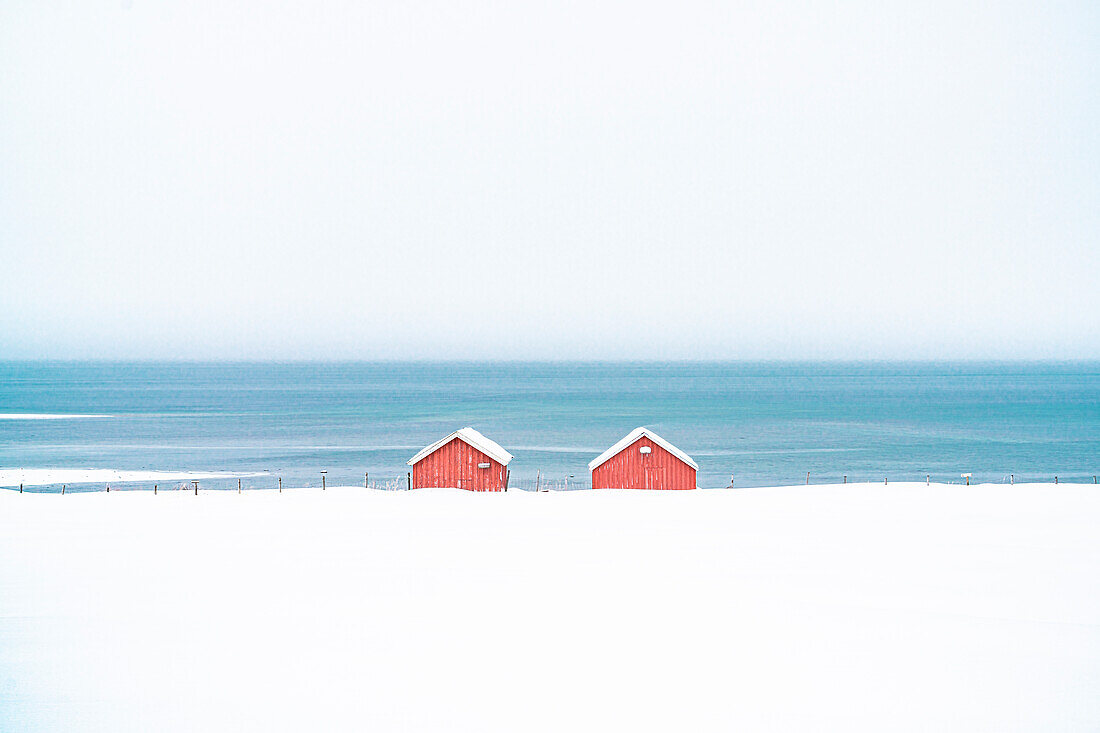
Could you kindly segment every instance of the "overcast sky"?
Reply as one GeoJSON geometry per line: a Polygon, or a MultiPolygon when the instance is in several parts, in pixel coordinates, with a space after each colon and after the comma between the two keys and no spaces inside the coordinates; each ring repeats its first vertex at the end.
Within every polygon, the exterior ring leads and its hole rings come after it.
{"type": "Polygon", "coordinates": [[[280,3],[96,1],[0,4],[0,358],[1100,358],[1100,3],[814,2],[417,2],[280,3]]]}

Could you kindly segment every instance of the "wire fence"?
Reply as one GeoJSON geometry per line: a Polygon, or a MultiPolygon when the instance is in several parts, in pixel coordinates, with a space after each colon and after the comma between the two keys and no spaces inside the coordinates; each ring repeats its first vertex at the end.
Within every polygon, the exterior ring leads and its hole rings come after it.
{"type": "MultiPolygon", "coordinates": [[[[412,488],[411,475],[376,475],[366,472],[356,481],[344,473],[331,477],[325,472],[307,476],[299,471],[287,475],[272,473],[252,474],[239,477],[221,477],[175,480],[74,482],[25,485],[9,485],[0,488],[27,493],[149,492],[156,493],[165,492],[235,491],[239,492],[268,491],[276,492],[354,486],[377,491],[404,491],[412,488]]],[[[867,484],[874,483],[886,486],[893,484],[959,485],[980,484],[1098,484],[1098,475],[1076,473],[1047,475],[1017,474],[944,474],[899,475],[895,477],[884,475],[809,473],[792,480],[738,482],[736,476],[725,485],[713,481],[708,485],[702,481],[700,488],[713,489],[733,489],[772,486],[867,484]]],[[[544,475],[539,472],[534,478],[509,476],[508,490],[531,492],[560,492],[592,489],[590,476],[562,475],[544,475]]]]}

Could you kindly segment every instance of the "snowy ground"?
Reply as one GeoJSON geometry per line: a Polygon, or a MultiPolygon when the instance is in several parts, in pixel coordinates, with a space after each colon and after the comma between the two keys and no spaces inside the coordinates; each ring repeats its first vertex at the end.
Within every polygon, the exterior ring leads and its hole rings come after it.
{"type": "Polygon", "coordinates": [[[74,414],[52,413],[0,413],[0,420],[42,420],[103,418],[110,417],[110,415],[96,414],[74,414]]]}
{"type": "Polygon", "coordinates": [[[455,731],[1083,731],[1100,729],[1100,493],[1092,486],[934,486],[899,484],[682,492],[591,492],[479,495],[446,490],[384,492],[350,488],[290,491],[45,494],[0,491],[0,730],[23,731],[455,731]]]}
{"type": "Polygon", "coordinates": [[[183,482],[201,479],[249,477],[263,475],[258,473],[222,472],[164,471],[97,469],[30,469],[0,468],[0,487],[37,486],[96,483],[108,484],[115,483],[164,481],[165,482],[183,482]]]}

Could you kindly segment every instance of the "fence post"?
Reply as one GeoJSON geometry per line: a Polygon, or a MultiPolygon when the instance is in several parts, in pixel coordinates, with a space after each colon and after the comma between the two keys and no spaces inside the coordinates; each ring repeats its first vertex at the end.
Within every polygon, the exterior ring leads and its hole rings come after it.
{"type": "Polygon", "coordinates": [[[410,472],[408,473],[407,474],[407,490],[411,490],[411,472],[410,472]]]}
{"type": "Polygon", "coordinates": [[[67,486],[63,484],[62,491],[62,495],[66,494],[65,493],[66,487],[67,486]]]}
{"type": "Polygon", "coordinates": [[[106,492],[109,493],[110,489],[109,482],[106,486],[106,492]]]}
{"type": "Polygon", "coordinates": [[[279,493],[282,493],[282,481],[281,477],[282,476],[278,477],[278,489],[279,493]]]}
{"type": "Polygon", "coordinates": [[[24,484],[20,483],[19,492],[21,495],[23,492],[23,485],[24,484]]]}
{"type": "Polygon", "coordinates": [[[888,477],[887,477],[885,478],[884,479],[884,485],[888,485],[888,477]]]}
{"type": "Polygon", "coordinates": [[[367,489],[369,488],[369,472],[365,472],[364,484],[364,488],[367,489]]]}
{"type": "Polygon", "coordinates": [[[194,488],[194,492],[195,496],[197,496],[199,483],[198,481],[193,481],[194,488]]]}
{"type": "Polygon", "coordinates": [[[504,487],[504,492],[507,493],[510,479],[510,470],[506,469],[504,487]]]}
{"type": "Polygon", "coordinates": [[[806,477],[806,485],[810,484],[809,483],[810,476],[810,472],[807,472],[806,477]]]}
{"type": "Polygon", "coordinates": [[[156,483],[154,486],[154,495],[158,495],[157,494],[158,485],[156,483]]]}
{"type": "Polygon", "coordinates": [[[239,477],[238,482],[238,494],[242,493],[241,492],[241,480],[239,477]]]}
{"type": "Polygon", "coordinates": [[[326,477],[327,471],[321,471],[322,481],[322,489],[325,490],[326,488],[326,477]]]}
{"type": "Polygon", "coordinates": [[[536,493],[538,493],[540,489],[541,479],[541,472],[540,468],[537,472],[536,485],[536,493]]]}

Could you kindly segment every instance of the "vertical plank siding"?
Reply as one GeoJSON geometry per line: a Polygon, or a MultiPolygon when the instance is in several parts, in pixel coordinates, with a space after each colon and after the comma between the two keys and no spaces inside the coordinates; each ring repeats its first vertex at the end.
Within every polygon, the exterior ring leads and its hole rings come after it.
{"type": "Polygon", "coordinates": [[[647,436],[643,436],[592,471],[592,485],[593,489],[604,488],[672,490],[696,489],[696,470],[654,442],[647,436]],[[641,454],[638,449],[647,445],[652,451],[648,454],[641,454]]]}
{"type": "Polygon", "coordinates": [[[412,468],[412,488],[457,488],[474,491],[502,491],[505,485],[506,469],[503,465],[456,437],[419,461],[412,468]],[[490,463],[490,468],[478,468],[478,463],[490,463]]]}

